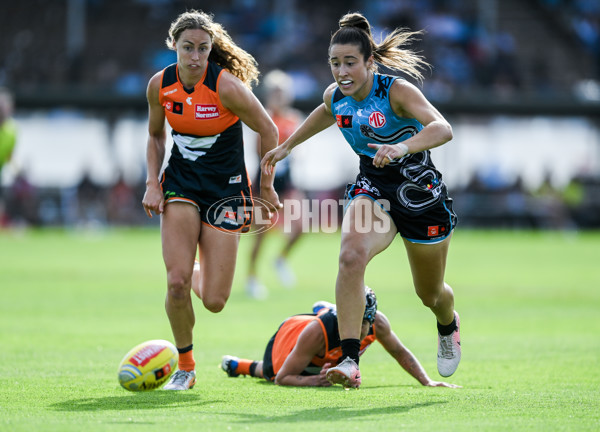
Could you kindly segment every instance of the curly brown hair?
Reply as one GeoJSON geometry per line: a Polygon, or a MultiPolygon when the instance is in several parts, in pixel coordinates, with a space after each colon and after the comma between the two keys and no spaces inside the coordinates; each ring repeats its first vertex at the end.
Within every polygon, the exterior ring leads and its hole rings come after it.
{"type": "Polygon", "coordinates": [[[208,14],[204,12],[192,9],[181,14],[172,22],[169,31],[169,35],[166,40],[166,44],[169,49],[175,50],[175,44],[184,31],[190,29],[200,29],[205,31],[210,35],[212,43],[212,48],[208,59],[211,61],[224,68],[237,77],[250,88],[254,85],[258,84],[258,78],[259,74],[258,65],[254,57],[237,45],[235,43],[227,32],[219,23],[214,22],[212,14],[208,14]]]}

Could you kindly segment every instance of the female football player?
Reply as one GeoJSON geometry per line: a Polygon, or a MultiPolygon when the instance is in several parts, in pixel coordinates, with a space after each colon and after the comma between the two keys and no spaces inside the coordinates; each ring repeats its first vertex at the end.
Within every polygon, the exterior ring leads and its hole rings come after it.
{"type": "MultiPolygon", "coordinates": [[[[240,234],[248,229],[252,218],[253,203],[243,155],[242,121],[260,135],[263,154],[278,144],[278,129],[249,87],[257,81],[258,71],[254,58],[235,44],[225,30],[206,13],[192,10],[180,15],[171,25],[166,44],[177,53],[177,62],[156,73],[149,81],[147,92],[149,111],[149,135],[147,147],[147,186],[142,205],[150,218],[153,213],[161,215],[162,252],[167,274],[166,310],[179,354],[179,369],[164,388],[168,390],[187,390],[195,385],[195,362],[192,352],[195,317],[190,295],[192,274],[197,248],[199,257],[201,280],[198,288],[204,307],[215,314],[224,308],[231,291],[240,234]],[[166,167],[159,180],[160,170],[164,160],[166,136],[165,117],[172,128],[173,148],[166,167]]],[[[273,185],[273,173],[261,177],[261,196],[266,204],[265,213],[281,207],[273,185]]]]}
{"type": "MultiPolygon", "coordinates": [[[[350,13],[340,19],[339,28],[332,36],[329,48],[329,63],[335,82],[324,91],[323,101],[282,145],[267,153],[261,163],[263,173],[269,174],[277,162],[285,158],[295,146],[335,123],[360,160],[360,171],[355,182],[347,188],[348,205],[342,224],[342,238],[336,289],[336,296],[341,344],[345,359],[336,367],[329,370],[328,375],[332,382],[342,382],[351,387],[358,387],[361,382],[359,367],[360,331],[365,302],[364,295],[364,273],[370,260],[389,246],[398,232],[402,238],[407,252],[416,293],[425,306],[429,307],[437,319],[438,335],[438,371],[443,376],[452,376],[460,360],[459,315],[455,312],[453,290],[444,281],[447,254],[451,236],[457,220],[441,174],[432,163],[430,149],[444,144],[452,138],[452,129],[444,117],[433,107],[416,86],[403,79],[378,73],[378,64],[406,74],[418,80],[422,80],[421,67],[428,65],[412,51],[400,48],[410,42],[415,33],[396,29],[378,44],[373,39],[369,22],[360,13],[350,13]]],[[[397,279],[394,269],[390,269],[390,279],[397,279]]]]}
{"type": "MultiPolygon", "coordinates": [[[[326,302],[318,302],[313,305],[313,313],[294,315],[283,322],[268,343],[262,361],[254,361],[227,355],[223,357],[221,368],[231,377],[246,375],[262,378],[280,385],[297,386],[328,386],[332,384],[327,378],[327,371],[341,360],[341,354],[336,306],[326,302]]],[[[373,342],[379,341],[390,355],[394,358],[401,367],[424,386],[460,388],[456,385],[432,380],[409,349],[405,347],[391,328],[390,322],[382,312],[377,310],[377,300],[375,294],[369,287],[365,289],[365,306],[360,333],[361,347],[360,352],[361,356],[373,342]]]]}

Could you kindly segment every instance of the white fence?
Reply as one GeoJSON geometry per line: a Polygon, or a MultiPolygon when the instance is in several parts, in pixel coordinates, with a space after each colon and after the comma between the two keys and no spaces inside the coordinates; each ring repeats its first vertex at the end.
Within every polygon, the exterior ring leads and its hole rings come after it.
{"type": "MultiPolygon", "coordinates": [[[[450,188],[465,185],[476,173],[496,178],[498,182],[512,182],[519,175],[528,189],[535,189],[549,172],[553,185],[560,188],[576,174],[600,175],[600,125],[587,118],[527,117],[496,116],[492,117],[459,116],[450,119],[454,132],[454,139],[449,143],[432,151],[433,158],[450,188]]],[[[120,177],[131,183],[145,180],[145,152],[147,132],[145,119],[136,117],[122,118],[111,128],[106,120],[81,116],[76,113],[49,114],[35,113],[17,117],[19,132],[17,145],[12,161],[3,171],[3,185],[10,185],[18,173],[22,173],[36,187],[66,187],[76,185],[86,173],[99,184],[112,184],[120,177]]],[[[292,155],[294,181],[313,191],[336,188],[353,179],[358,169],[358,160],[334,126],[295,149],[292,155]]],[[[246,155],[248,170],[253,175],[259,162],[255,152],[253,132],[246,130],[246,155]]]]}

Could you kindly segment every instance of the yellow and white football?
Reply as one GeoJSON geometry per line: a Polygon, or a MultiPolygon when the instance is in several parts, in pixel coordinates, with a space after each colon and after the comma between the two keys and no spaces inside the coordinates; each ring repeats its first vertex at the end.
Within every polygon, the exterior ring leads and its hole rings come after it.
{"type": "Polygon", "coordinates": [[[175,346],[171,342],[164,340],[151,340],[140,344],[130,350],[125,356],[119,365],[118,374],[118,379],[121,386],[130,391],[147,391],[156,389],[166,382],[173,372],[176,370],[178,362],[178,352],[175,346]]]}

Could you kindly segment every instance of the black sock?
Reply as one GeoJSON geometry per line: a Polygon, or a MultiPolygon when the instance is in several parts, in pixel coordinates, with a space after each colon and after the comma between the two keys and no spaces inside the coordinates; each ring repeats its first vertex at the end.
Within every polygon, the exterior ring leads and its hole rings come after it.
{"type": "Polygon", "coordinates": [[[256,368],[258,364],[258,361],[253,361],[250,366],[249,369],[249,373],[251,377],[256,377],[255,372],[256,368]]]}
{"type": "Polygon", "coordinates": [[[438,332],[443,336],[447,336],[457,329],[456,321],[455,317],[452,322],[450,324],[446,325],[441,325],[438,321],[437,324],[438,332]]]}
{"type": "Polygon", "coordinates": [[[342,355],[342,359],[349,357],[356,362],[357,366],[359,362],[360,339],[345,339],[341,341],[342,355]]]}
{"type": "Polygon", "coordinates": [[[183,354],[192,350],[193,348],[193,344],[190,344],[189,346],[182,348],[177,348],[179,354],[183,354]]]}

